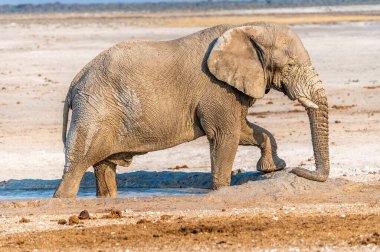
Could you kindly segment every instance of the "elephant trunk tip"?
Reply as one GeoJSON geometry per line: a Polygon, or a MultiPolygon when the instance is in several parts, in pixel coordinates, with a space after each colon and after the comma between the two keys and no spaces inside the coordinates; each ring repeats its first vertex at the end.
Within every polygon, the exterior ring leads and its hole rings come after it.
{"type": "Polygon", "coordinates": [[[329,171],[312,171],[302,168],[296,168],[290,171],[298,176],[311,180],[319,182],[324,182],[328,179],[329,175],[329,171]]]}

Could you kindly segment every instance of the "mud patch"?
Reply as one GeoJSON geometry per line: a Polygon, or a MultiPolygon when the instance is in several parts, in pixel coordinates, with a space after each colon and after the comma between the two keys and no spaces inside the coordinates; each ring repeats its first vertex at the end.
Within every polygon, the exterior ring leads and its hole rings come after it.
{"type": "Polygon", "coordinates": [[[334,109],[339,110],[346,110],[356,107],[356,105],[334,105],[330,108],[334,109]]]}
{"type": "Polygon", "coordinates": [[[375,89],[380,89],[380,85],[378,86],[365,86],[364,88],[372,90],[375,89]]]}
{"type": "MultiPolygon", "coordinates": [[[[292,168],[287,168],[287,169],[273,173],[263,174],[253,178],[246,183],[239,186],[225,187],[217,191],[209,193],[209,197],[216,198],[221,198],[236,202],[237,201],[282,201],[312,201],[316,202],[331,199],[337,200],[341,198],[352,197],[350,198],[361,197],[355,194],[347,195],[351,192],[356,192],[363,184],[353,182],[343,179],[329,179],[324,183],[308,180],[292,173],[292,168]]],[[[374,194],[373,197],[378,197],[380,200],[380,189],[379,192],[374,194]]],[[[364,193],[366,189],[362,189],[359,194],[364,193]]],[[[380,188],[379,184],[374,187],[380,188]]]]}
{"type": "Polygon", "coordinates": [[[184,169],[188,169],[190,168],[186,165],[181,165],[183,166],[176,165],[178,166],[168,168],[168,170],[177,170],[184,169]]]}

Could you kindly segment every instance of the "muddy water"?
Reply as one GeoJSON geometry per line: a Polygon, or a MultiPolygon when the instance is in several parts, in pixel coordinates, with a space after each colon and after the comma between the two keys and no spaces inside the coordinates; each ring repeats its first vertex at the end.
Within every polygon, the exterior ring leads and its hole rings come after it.
{"type": "MultiPolygon", "coordinates": [[[[209,172],[184,172],[178,171],[174,172],[170,171],[153,172],[141,171],[122,174],[117,174],[116,180],[119,189],[118,193],[120,198],[133,197],[162,196],[167,195],[194,194],[204,194],[209,192],[211,177],[209,172]]],[[[59,184],[61,180],[24,179],[22,180],[10,180],[0,182],[0,200],[19,199],[46,198],[51,198],[59,184]]],[[[96,188],[95,177],[93,173],[87,171],[81,182],[81,187],[77,197],[86,197],[92,198],[96,197],[96,188]]],[[[232,175],[231,184],[236,185],[245,183],[250,180],[260,180],[262,173],[258,172],[245,172],[232,175]]]]}
{"type": "MultiPolygon", "coordinates": [[[[133,197],[144,197],[155,196],[172,195],[195,194],[206,194],[209,190],[205,189],[189,188],[172,188],[174,189],[166,188],[119,188],[118,193],[118,197],[122,198],[133,197]]],[[[40,189],[0,189],[0,200],[21,199],[47,198],[51,198],[53,196],[55,189],[40,189]]],[[[95,198],[96,196],[95,188],[81,188],[78,193],[78,197],[95,198]]]]}

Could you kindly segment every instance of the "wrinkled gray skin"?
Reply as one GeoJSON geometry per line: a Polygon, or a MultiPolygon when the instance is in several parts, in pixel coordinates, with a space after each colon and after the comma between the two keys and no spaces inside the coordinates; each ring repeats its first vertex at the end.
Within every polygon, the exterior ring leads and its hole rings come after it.
{"type": "Polygon", "coordinates": [[[97,183],[97,197],[117,196],[115,177],[116,165],[127,166],[131,163],[133,156],[168,148],[207,135],[210,145],[212,180],[212,189],[230,185],[231,170],[238,145],[251,145],[260,147],[262,155],[256,166],[259,171],[270,172],[285,168],[285,162],[277,156],[275,139],[269,131],[247,121],[246,116],[250,106],[272,88],[284,93],[292,100],[298,100],[306,108],[310,121],[312,140],[316,164],[316,171],[310,171],[300,168],[293,169],[294,174],[316,181],[325,181],[329,174],[328,127],[328,106],[324,89],[312,66],[308,54],[297,35],[288,27],[275,24],[252,23],[238,26],[219,25],[173,41],[136,41],[122,42],[103,52],[88,64],[74,79],[67,95],[64,110],[63,139],[65,146],[65,168],[61,183],[53,197],[75,197],[78,191],[80,182],[85,172],[90,166],[94,166],[97,183]],[[72,119],[66,138],[66,129],[69,108],[72,108],[72,119]]]}

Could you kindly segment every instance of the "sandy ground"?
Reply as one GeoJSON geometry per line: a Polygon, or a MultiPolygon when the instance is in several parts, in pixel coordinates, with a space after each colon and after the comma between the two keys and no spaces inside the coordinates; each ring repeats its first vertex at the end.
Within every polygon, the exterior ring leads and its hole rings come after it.
{"type": "MultiPolygon", "coordinates": [[[[30,178],[38,178],[47,179],[60,178],[63,167],[63,147],[61,141],[62,102],[72,79],[81,68],[101,51],[120,41],[131,39],[173,39],[196,31],[202,28],[150,28],[123,26],[116,22],[95,23],[83,25],[45,24],[29,24],[7,23],[1,25],[0,54],[2,65],[0,69],[0,153],[1,167],[0,180],[30,178]]],[[[380,62],[378,59],[380,55],[380,22],[352,22],[326,25],[295,25],[294,29],[298,32],[310,54],[314,64],[326,86],[329,97],[331,134],[331,171],[333,177],[357,174],[369,176],[379,170],[379,158],[380,146],[375,140],[378,135],[379,125],[380,62]]],[[[307,161],[313,156],[307,117],[302,108],[276,91],[272,91],[263,99],[257,102],[251,111],[257,115],[248,118],[269,130],[277,137],[280,156],[286,160],[289,167],[303,164],[308,167],[313,162],[307,161]]],[[[158,170],[187,164],[192,170],[208,171],[210,166],[207,140],[203,138],[171,149],[153,153],[135,158],[130,169],[120,168],[119,173],[137,170],[158,170]]],[[[233,167],[253,171],[260,153],[258,149],[253,147],[241,147],[233,167]]]]}
{"type": "MultiPolygon", "coordinates": [[[[331,179],[323,184],[306,181],[286,172],[279,173],[240,185],[203,195],[156,197],[151,198],[54,200],[46,199],[27,201],[0,201],[0,251],[41,249],[46,250],[119,250],[142,251],[150,249],[171,251],[180,250],[246,250],[270,248],[325,250],[380,250],[380,156],[379,133],[380,109],[380,22],[361,16],[360,22],[291,25],[302,39],[327,89],[330,107],[330,143],[331,179]],[[85,208],[97,219],[73,226],[56,224],[58,220],[78,213],[85,208]],[[110,220],[100,218],[113,207],[123,211],[123,218],[110,220]],[[22,217],[30,219],[30,223],[18,223],[22,217]]],[[[83,23],[74,17],[69,22],[40,18],[32,22],[2,16],[0,24],[0,181],[11,179],[56,179],[61,177],[64,159],[61,138],[62,102],[72,78],[84,65],[101,51],[120,41],[131,39],[172,39],[197,31],[201,27],[163,27],[133,26],[118,19],[90,19],[83,23]]],[[[307,117],[301,106],[272,90],[251,109],[249,119],[270,130],[276,137],[280,155],[290,167],[302,166],[313,169],[313,156],[307,117]]],[[[131,167],[118,169],[119,173],[142,170],[163,171],[178,165],[188,165],[182,172],[197,171],[208,172],[210,168],[208,144],[204,137],[195,141],[135,158],[131,167]]],[[[233,168],[254,171],[260,152],[256,147],[240,147],[233,168]]]]}
{"type": "Polygon", "coordinates": [[[240,186],[229,187],[203,195],[198,195],[113,199],[46,199],[15,201],[0,201],[1,214],[0,219],[0,251],[30,251],[34,249],[45,251],[167,251],[250,251],[276,249],[294,251],[304,250],[319,251],[380,251],[380,183],[356,183],[341,179],[331,179],[322,185],[318,182],[305,180],[285,171],[267,175],[256,181],[251,181],[240,186]],[[72,225],[59,225],[59,220],[67,220],[73,216],[77,216],[84,209],[89,211],[92,219],[80,221],[72,225]],[[112,210],[119,210],[122,217],[107,218],[112,210]]]}

